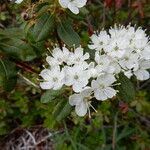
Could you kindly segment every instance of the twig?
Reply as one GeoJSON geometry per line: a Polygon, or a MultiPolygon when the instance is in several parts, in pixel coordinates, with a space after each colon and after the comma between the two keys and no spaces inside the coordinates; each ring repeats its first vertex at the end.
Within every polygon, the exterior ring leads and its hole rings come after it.
{"type": "Polygon", "coordinates": [[[116,134],[117,130],[117,124],[118,112],[117,112],[114,118],[114,126],[113,131],[112,144],[112,148],[115,150],[116,142],[116,136],[117,132],[116,134]]]}
{"type": "Polygon", "coordinates": [[[40,87],[34,83],[24,76],[19,72],[18,73],[18,74],[21,78],[25,80],[27,84],[31,85],[38,89],[40,89],[40,87]]]}
{"type": "Polygon", "coordinates": [[[37,70],[34,69],[28,65],[24,63],[20,62],[15,62],[17,67],[18,67],[26,71],[34,73],[39,74],[37,70]]]}

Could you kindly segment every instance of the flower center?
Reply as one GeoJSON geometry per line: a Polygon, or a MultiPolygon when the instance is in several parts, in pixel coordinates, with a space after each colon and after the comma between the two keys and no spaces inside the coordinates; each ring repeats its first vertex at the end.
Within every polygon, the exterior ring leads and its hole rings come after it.
{"type": "Polygon", "coordinates": [[[116,51],[120,50],[119,49],[119,47],[117,46],[113,49],[116,51]]]}
{"type": "Polygon", "coordinates": [[[77,61],[79,62],[80,60],[79,56],[76,60],[77,61]]]}
{"type": "Polygon", "coordinates": [[[60,62],[63,60],[60,58],[56,59],[60,62]]]}
{"type": "Polygon", "coordinates": [[[102,84],[99,84],[100,89],[104,89],[106,87],[102,84]]]}
{"type": "Polygon", "coordinates": [[[79,78],[78,74],[77,76],[76,74],[74,77],[75,80],[78,80],[79,78]]]}
{"type": "Polygon", "coordinates": [[[55,77],[53,79],[54,82],[58,81],[58,79],[59,78],[55,77]]]}
{"type": "Polygon", "coordinates": [[[104,42],[100,41],[100,45],[103,45],[103,43],[104,42]]]}

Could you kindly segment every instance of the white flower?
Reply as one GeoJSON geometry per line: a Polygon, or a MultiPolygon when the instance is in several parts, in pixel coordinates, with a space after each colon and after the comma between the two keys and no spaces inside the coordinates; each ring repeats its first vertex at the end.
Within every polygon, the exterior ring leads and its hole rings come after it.
{"type": "Polygon", "coordinates": [[[95,55],[95,61],[97,62],[97,66],[95,68],[97,71],[98,76],[105,73],[113,74],[114,73],[119,73],[120,71],[120,66],[109,56],[105,54],[101,55],[100,56],[99,52],[96,52],[95,55]]]}
{"type": "Polygon", "coordinates": [[[122,58],[124,55],[127,49],[128,49],[129,41],[128,39],[121,37],[115,39],[111,39],[109,45],[108,44],[105,48],[105,52],[107,52],[109,56],[113,57],[112,58],[116,57],[114,58],[122,58]]]}
{"type": "Polygon", "coordinates": [[[106,71],[108,68],[110,64],[110,60],[108,56],[104,54],[105,55],[98,55],[100,54],[96,52],[95,55],[95,60],[97,64],[98,65],[94,68],[97,70],[98,74],[102,74],[101,73],[106,71]]]}
{"type": "Polygon", "coordinates": [[[92,89],[90,88],[86,88],[82,91],[80,91],[82,92],[78,94],[74,94],[69,97],[69,103],[71,106],[75,106],[75,112],[76,112],[78,116],[85,116],[88,111],[89,111],[89,117],[90,115],[90,111],[89,107],[91,107],[96,111],[91,104],[90,99],[91,99],[92,89]]]}
{"type": "Polygon", "coordinates": [[[95,63],[93,62],[91,62],[88,67],[88,73],[89,77],[91,77],[96,78],[98,75],[98,73],[95,67],[95,63]]]}
{"type": "Polygon", "coordinates": [[[68,64],[71,65],[75,64],[79,64],[86,63],[84,61],[88,59],[89,59],[89,53],[87,53],[83,54],[83,48],[79,47],[75,49],[73,54],[72,52],[71,55],[70,55],[68,64]]]}
{"type": "Polygon", "coordinates": [[[133,75],[132,70],[127,70],[129,71],[123,71],[125,76],[126,76],[130,79],[132,75],[133,75]]]}
{"type": "Polygon", "coordinates": [[[141,80],[146,80],[150,78],[150,75],[148,71],[144,69],[142,69],[135,71],[134,74],[137,78],[137,79],[143,81],[141,80]]]}
{"type": "Polygon", "coordinates": [[[68,61],[69,56],[70,54],[69,50],[65,47],[61,48],[63,49],[62,51],[60,48],[56,47],[52,52],[52,56],[47,56],[46,60],[49,64],[51,66],[55,66],[60,65],[64,62],[67,63],[68,61]]]}
{"type": "Polygon", "coordinates": [[[110,74],[105,74],[107,75],[102,75],[97,78],[97,79],[92,81],[91,86],[94,91],[94,95],[97,100],[103,100],[101,101],[106,100],[108,100],[106,99],[111,98],[116,95],[116,91],[110,86],[112,86],[112,82],[113,84],[116,80],[114,76],[110,74]]]}
{"type": "Polygon", "coordinates": [[[84,69],[86,69],[84,65],[83,66],[81,65],[76,65],[72,67],[66,67],[64,68],[65,74],[65,85],[70,86],[72,85],[72,87],[75,92],[79,92],[83,90],[84,87],[88,84],[88,80],[89,78],[87,70],[84,69]]]}
{"type": "Polygon", "coordinates": [[[86,5],[87,0],[59,0],[60,5],[64,8],[67,8],[75,14],[78,14],[79,12],[79,8],[81,8],[85,5],[86,5]]]}
{"type": "Polygon", "coordinates": [[[103,48],[104,49],[106,47],[109,42],[110,38],[110,37],[107,33],[106,31],[101,31],[98,35],[94,34],[90,37],[92,42],[92,44],[87,46],[91,49],[94,49],[101,52],[103,48]]]}
{"type": "Polygon", "coordinates": [[[149,45],[145,47],[141,53],[141,58],[143,59],[150,60],[150,45],[149,45]]]}
{"type": "Polygon", "coordinates": [[[123,58],[118,61],[122,68],[127,69],[137,68],[139,64],[138,63],[139,58],[139,54],[135,53],[132,53],[127,51],[127,52],[123,58]]]}
{"type": "Polygon", "coordinates": [[[112,39],[116,39],[121,37],[126,38],[127,32],[126,28],[124,26],[120,26],[119,24],[119,26],[115,25],[114,28],[112,26],[109,30],[109,33],[112,39]]]}
{"type": "Polygon", "coordinates": [[[142,60],[139,62],[139,66],[138,70],[137,67],[135,71],[134,69],[134,74],[137,78],[139,80],[146,80],[150,78],[150,73],[145,69],[149,69],[150,67],[150,60],[142,60]]]}
{"type": "Polygon", "coordinates": [[[61,88],[63,86],[64,82],[64,73],[62,70],[61,72],[59,67],[55,67],[55,68],[50,69],[52,70],[48,69],[44,69],[40,74],[40,75],[44,80],[44,81],[40,83],[41,88],[44,89],[52,89],[57,90],[61,88]]]}

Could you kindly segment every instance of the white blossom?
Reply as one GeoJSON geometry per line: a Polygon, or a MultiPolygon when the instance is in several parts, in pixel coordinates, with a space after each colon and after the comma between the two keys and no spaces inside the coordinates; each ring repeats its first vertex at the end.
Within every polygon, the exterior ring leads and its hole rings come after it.
{"type": "MultiPolygon", "coordinates": [[[[126,27],[116,25],[107,32],[103,30],[99,33],[94,33],[91,37],[91,43],[87,46],[95,53],[95,57],[91,59],[89,53],[85,52],[81,46],[70,50],[64,46],[61,51],[61,49],[57,47],[52,51],[51,56],[47,56],[46,60],[50,66],[50,69],[45,69],[39,74],[43,78],[43,82],[39,83],[42,89],[52,89],[56,90],[63,86],[70,86],[74,93],[69,97],[69,101],[70,105],[75,106],[75,112],[80,116],[84,116],[88,112],[90,118],[90,111],[89,107],[91,107],[95,110],[91,104],[91,99],[94,98],[100,101],[106,100],[115,96],[117,92],[113,87],[119,84],[114,84],[119,73],[123,72],[122,73],[129,78],[136,76],[137,80],[146,80],[150,78],[150,74],[148,70],[150,67],[150,46],[149,37],[147,37],[145,31],[141,28],[136,28],[129,25],[126,27]],[[87,86],[91,85],[91,87],[87,86]]],[[[61,5],[65,8],[68,8],[72,10],[77,13],[80,7],[85,5],[86,1],[72,0],[59,0],[61,5]]]]}
{"type": "Polygon", "coordinates": [[[91,62],[88,67],[88,76],[94,78],[96,78],[98,76],[98,72],[96,68],[95,67],[95,63],[93,62],[91,62]]]}
{"type": "Polygon", "coordinates": [[[88,73],[84,65],[76,65],[72,67],[67,67],[63,70],[65,70],[65,85],[70,86],[72,85],[72,87],[75,92],[79,92],[82,91],[83,88],[88,84],[88,80],[89,78],[88,73]]]}
{"type": "Polygon", "coordinates": [[[89,59],[89,53],[87,53],[83,54],[83,48],[79,47],[75,49],[73,54],[72,52],[69,57],[70,62],[69,60],[68,64],[71,65],[76,64],[80,64],[85,63],[85,60],[89,59]]]}
{"type": "Polygon", "coordinates": [[[94,91],[90,88],[86,88],[82,91],[80,91],[82,92],[78,94],[74,94],[69,97],[69,103],[71,106],[75,106],[75,112],[76,112],[78,116],[84,116],[89,110],[89,117],[90,115],[90,111],[89,107],[91,107],[95,110],[91,104],[91,100],[90,102],[92,91],[94,91]]]}
{"type": "Polygon", "coordinates": [[[59,67],[55,67],[55,68],[50,69],[52,70],[48,69],[44,69],[40,74],[40,76],[45,80],[42,82],[40,82],[40,85],[42,89],[50,89],[57,90],[61,88],[63,86],[64,82],[64,73],[62,70],[61,72],[59,67]]]}
{"type": "Polygon", "coordinates": [[[91,84],[91,86],[94,91],[94,95],[97,100],[102,100],[100,101],[107,100],[109,98],[111,98],[116,95],[116,90],[115,90],[111,87],[112,85],[116,80],[114,76],[110,74],[105,74],[107,75],[102,75],[97,78],[97,79],[92,81],[91,84]]]}
{"type": "Polygon", "coordinates": [[[78,14],[79,12],[79,8],[81,8],[86,5],[87,0],[59,0],[60,5],[64,8],[68,8],[69,10],[75,14],[78,14]]]}
{"type": "Polygon", "coordinates": [[[139,64],[139,68],[137,69],[138,68],[134,69],[134,74],[137,78],[139,80],[146,80],[150,78],[150,73],[145,69],[149,69],[150,67],[150,60],[141,60],[139,64]]]}
{"type": "Polygon", "coordinates": [[[125,75],[129,78],[134,75],[136,75],[137,79],[140,80],[147,80],[149,77],[149,72],[146,70],[150,68],[149,66],[145,69],[143,69],[142,65],[142,61],[150,60],[150,49],[149,38],[150,37],[146,36],[145,30],[144,30],[140,27],[136,29],[136,27],[133,27],[129,25],[127,27],[114,25],[116,26],[110,28],[108,32],[101,31],[100,33],[95,34],[95,33],[91,36],[91,40],[92,44],[88,46],[90,49],[94,49],[96,50],[95,59],[97,66],[95,66],[95,68],[100,76],[101,74],[105,73],[112,74],[118,74],[123,71],[125,75]],[[105,45],[100,45],[99,43],[103,43],[105,45]],[[104,39],[100,41],[99,39],[104,39]],[[106,42],[101,42],[101,41],[105,41],[106,42]],[[104,36],[101,35],[106,35],[104,36]],[[101,38],[98,37],[100,36],[101,38]]]}
{"type": "Polygon", "coordinates": [[[63,49],[62,51],[61,49],[57,47],[55,48],[54,48],[52,52],[52,56],[47,56],[46,61],[50,64],[48,65],[53,66],[61,65],[64,63],[62,62],[68,63],[69,60],[68,59],[70,54],[69,50],[65,47],[61,48],[63,49]]]}
{"type": "Polygon", "coordinates": [[[97,35],[98,34],[94,34],[90,37],[92,42],[91,41],[91,45],[88,45],[90,49],[94,49],[98,51],[102,51],[102,49],[106,48],[104,47],[108,45],[110,38],[110,37],[107,33],[106,31],[102,31],[97,35]]]}

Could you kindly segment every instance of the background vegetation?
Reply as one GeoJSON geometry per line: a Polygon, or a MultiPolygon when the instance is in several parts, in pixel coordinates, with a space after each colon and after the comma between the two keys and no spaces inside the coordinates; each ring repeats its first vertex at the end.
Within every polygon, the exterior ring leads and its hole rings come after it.
{"type": "Polygon", "coordinates": [[[130,24],[140,26],[145,29],[148,35],[150,35],[150,3],[145,0],[88,0],[87,6],[81,9],[80,14],[76,16],[69,11],[61,8],[56,0],[24,0],[20,5],[5,0],[1,0],[0,3],[0,133],[1,143],[5,143],[11,131],[19,128],[26,129],[33,127],[33,126],[47,128],[51,133],[59,132],[52,137],[54,149],[59,150],[140,150],[150,150],[150,84],[149,80],[144,82],[138,82],[132,77],[132,82],[123,76],[120,76],[120,81],[123,85],[118,87],[120,94],[112,100],[108,100],[103,102],[98,105],[94,104],[98,111],[97,113],[93,112],[91,119],[87,117],[81,118],[76,115],[68,103],[68,96],[70,92],[67,88],[57,91],[42,91],[39,87],[39,73],[45,63],[45,56],[50,53],[46,48],[52,49],[55,44],[58,44],[61,48],[64,42],[68,47],[72,47],[73,42],[77,45],[82,44],[88,52],[89,50],[87,46],[89,40],[89,36],[96,30],[107,29],[116,23],[126,25],[130,24]]]}

